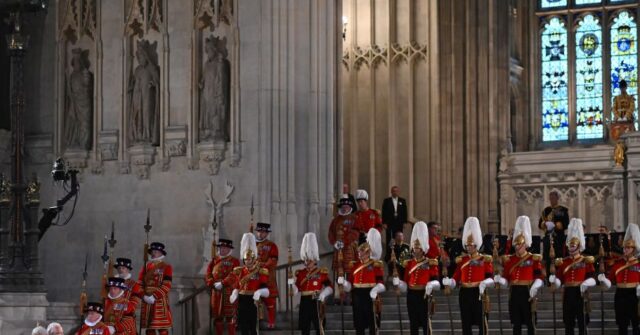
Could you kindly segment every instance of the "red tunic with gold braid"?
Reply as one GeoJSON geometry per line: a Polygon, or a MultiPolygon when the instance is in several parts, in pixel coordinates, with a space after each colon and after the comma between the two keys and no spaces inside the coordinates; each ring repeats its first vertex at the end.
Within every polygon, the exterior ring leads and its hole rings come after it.
{"type": "Polygon", "coordinates": [[[437,280],[439,275],[438,264],[438,260],[426,258],[419,260],[413,258],[403,262],[403,267],[405,271],[403,280],[405,281],[409,289],[420,290],[424,290],[427,283],[433,280],[437,280]]]}
{"type": "Polygon", "coordinates": [[[107,325],[106,324],[102,322],[98,322],[95,326],[92,327],[87,325],[86,323],[83,323],[81,328],[77,331],[76,335],[112,335],[109,330],[107,325]]]}
{"type": "Polygon", "coordinates": [[[104,311],[104,320],[108,326],[114,327],[116,331],[115,335],[135,335],[137,332],[135,318],[136,306],[137,304],[126,298],[126,292],[121,297],[113,299],[111,298],[106,299],[104,311]]]}
{"type": "Polygon", "coordinates": [[[217,256],[209,263],[205,277],[206,285],[212,288],[216,282],[221,282],[223,286],[222,290],[212,289],[211,302],[211,317],[215,319],[225,317],[230,318],[236,316],[237,302],[230,303],[229,298],[234,288],[233,286],[232,279],[229,275],[233,270],[235,268],[239,266],[239,260],[231,255],[223,257],[217,256]]]}
{"type": "Polygon", "coordinates": [[[332,221],[329,228],[328,238],[331,245],[335,245],[337,241],[341,241],[343,245],[342,252],[343,259],[342,264],[339,265],[338,252],[334,252],[333,265],[333,270],[337,272],[341,265],[345,273],[349,272],[351,263],[357,259],[357,244],[359,236],[359,231],[356,222],[357,218],[355,214],[352,213],[347,215],[337,215],[332,221]]]}
{"type": "Polygon", "coordinates": [[[331,286],[331,282],[329,279],[329,271],[325,268],[319,268],[317,267],[311,271],[305,268],[297,270],[295,273],[295,284],[299,290],[302,296],[313,295],[319,294],[322,289],[327,286],[331,286]]]}
{"type": "Polygon", "coordinates": [[[441,240],[439,236],[429,236],[429,249],[426,255],[427,258],[432,259],[437,259],[440,255],[440,244],[441,240]]]}
{"type": "Polygon", "coordinates": [[[580,286],[581,283],[588,278],[594,277],[595,273],[594,263],[595,259],[591,256],[585,256],[579,255],[574,258],[572,257],[559,258],[555,260],[556,270],[556,277],[561,280],[562,284],[566,287],[580,286]]]}
{"type": "Polygon", "coordinates": [[[521,257],[517,255],[507,255],[503,256],[503,264],[504,270],[502,276],[509,281],[510,285],[524,285],[528,286],[532,284],[535,279],[539,279],[544,280],[543,273],[542,275],[541,255],[527,252],[521,257]]]}
{"type": "Polygon", "coordinates": [[[366,234],[371,228],[375,228],[381,232],[382,226],[382,220],[379,214],[376,210],[370,208],[366,210],[360,210],[356,212],[356,226],[360,233],[366,234]]]}
{"type": "Polygon", "coordinates": [[[278,297],[278,289],[276,279],[276,272],[275,270],[277,266],[279,253],[277,245],[273,242],[267,239],[264,240],[257,242],[257,246],[258,256],[257,260],[261,265],[263,267],[269,270],[269,281],[268,286],[270,294],[269,297],[278,297]]]}
{"type": "Polygon", "coordinates": [[[130,303],[134,304],[134,309],[137,309],[138,305],[139,305],[144,294],[143,290],[139,282],[135,280],[131,276],[125,280],[125,284],[128,289],[126,290],[124,295],[126,299],[128,299],[130,303]]]}
{"type": "Polygon", "coordinates": [[[172,266],[164,261],[160,260],[158,261],[149,261],[146,265],[146,272],[140,271],[139,280],[146,282],[143,286],[145,295],[152,295],[155,299],[155,303],[151,306],[143,301],[142,314],[142,322],[146,329],[167,329],[172,327],[172,317],[170,309],[169,294],[172,283],[172,266]]]}
{"type": "Polygon", "coordinates": [[[613,282],[620,288],[635,288],[640,282],[640,263],[637,258],[633,257],[627,260],[623,258],[616,260],[611,267],[607,277],[613,282]]]}
{"type": "Polygon", "coordinates": [[[456,257],[456,269],[452,278],[463,287],[477,287],[481,281],[487,278],[493,277],[493,270],[492,257],[487,255],[477,253],[472,256],[468,254],[456,257]]]}
{"type": "Polygon", "coordinates": [[[228,281],[238,290],[240,295],[253,295],[256,290],[268,287],[269,275],[269,269],[255,267],[250,269],[245,266],[240,266],[233,269],[233,271],[229,274],[228,281]]]}
{"type": "Polygon", "coordinates": [[[352,262],[351,269],[348,274],[347,280],[352,283],[354,288],[371,288],[380,283],[384,283],[383,277],[384,275],[383,262],[371,259],[363,263],[359,261],[352,262]]]}

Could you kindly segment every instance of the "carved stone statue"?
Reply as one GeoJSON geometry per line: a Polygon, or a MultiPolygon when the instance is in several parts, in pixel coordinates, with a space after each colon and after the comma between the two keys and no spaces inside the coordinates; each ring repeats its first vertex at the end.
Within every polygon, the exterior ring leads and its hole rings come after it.
{"type": "Polygon", "coordinates": [[[621,92],[618,96],[614,97],[613,104],[614,122],[631,122],[634,120],[635,102],[633,96],[627,94],[627,84],[625,80],[620,80],[619,87],[621,92]]]}
{"type": "Polygon", "coordinates": [[[157,63],[156,51],[157,42],[150,43],[146,40],[140,40],[137,44],[137,48],[135,53],[138,63],[130,80],[128,91],[129,135],[130,144],[150,144],[155,146],[159,145],[160,109],[160,88],[159,84],[160,72],[157,63]]]}
{"type": "Polygon", "coordinates": [[[64,140],[67,149],[75,149],[90,150],[92,143],[93,93],[93,74],[89,71],[88,50],[84,50],[77,48],[72,50],[71,66],[72,71],[67,79],[66,92],[66,113],[64,121],[64,140]]]}
{"type": "Polygon", "coordinates": [[[226,38],[221,39],[211,36],[205,40],[205,51],[207,58],[203,68],[202,78],[199,84],[201,92],[200,103],[199,126],[199,138],[201,141],[210,140],[217,142],[228,141],[229,135],[230,79],[230,64],[227,59],[226,42],[226,38]]]}

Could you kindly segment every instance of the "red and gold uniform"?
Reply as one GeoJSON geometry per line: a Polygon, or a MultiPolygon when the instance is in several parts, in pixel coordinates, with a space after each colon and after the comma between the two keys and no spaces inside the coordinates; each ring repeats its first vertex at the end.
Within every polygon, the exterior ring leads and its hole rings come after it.
{"type": "Polygon", "coordinates": [[[90,326],[85,323],[83,323],[82,327],[78,330],[77,335],[113,335],[115,334],[111,334],[106,324],[102,322],[98,322],[95,326],[90,326]]]}
{"type": "Polygon", "coordinates": [[[563,320],[568,333],[570,328],[572,333],[577,319],[577,323],[581,334],[585,332],[585,316],[583,295],[580,290],[581,285],[587,278],[594,278],[595,272],[593,256],[578,255],[574,257],[559,258],[555,260],[556,270],[556,276],[562,283],[565,287],[563,297],[563,320]]]}
{"type": "Polygon", "coordinates": [[[373,302],[370,296],[371,289],[378,284],[383,284],[384,267],[383,262],[371,259],[363,263],[359,261],[352,262],[351,269],[348,273],[347,281],[353,285],[352,294],[352,305],[354,321],[356,332],[360,331],[363,332],[365,328],[376,329],[379,325],[379,316],[381,309],[381,301],[379,295],[375,303],[377,317],[373,313],[373,302]]]}
{"type": "Polygon", "coordinates": [[[530,289],[536,279],[540,279],[537,285],[541,285],[544,280],[542,269],[542,255],[525,252],[522,256],[516,255],[506,255],[502,257],[502,261],[504,269],[502,276],[511,284],[509,304],[509,312],[511,323],[513,326],[514,334],[521,334],[523,325],[527,326],[528,333],[534,333],[534,321],[532,318],[532,310],[530,300],[530,289]]]}
{"type": "Polygon", "coordinates": [[[357,257],[357,244],[359,236],[359,231],[356,225],[357,216],[353,213],[346,215],[337,215],[332,221],[329,228],[328,238],[330,243],[335,247],[337,242],[342,241],[342,264],[339,264],[338,252],[335,252],[333,257],[333,270],[337,273],[340,268],[347,273],[350,269],[349,267],[357,257]]]}
{"type": "Polygon", "coordinates": [[[137,309],[138,305],[139,305],[144,294],[143,290],[139,282],[133,279],[130,274],[129,277],[125,279],[125,285],[128,287],[124,294],[125,298],[129,300],[130,303],[134,305],[134,309],[137,309]]]}
{"type": "Polygon", "coordinates": [[[383,230],[382,229],[382,220],[379,214],[376,210],[370,208],[366,210],[360,210],[356,212],[356,226],[360,233],[365,234],[369,231],[370,228],[375,228],[379,231],[383,230]]]}
{"type": "Polygon", "coordinates": [[[137,332],[137,326],[135,321],[136,303],[133,302],[126,298],[126,290],[124,294],[118,298],[113,299],[111,298],[106,299],[105,304],[105,309],[104,320],[108,326],[111,326],[115,328],[115,335],[135,335],[137,332]]]}
{"type": "Polygon", "coordinates": [[[146,326],[148,334],[153,334],[153,330],[159,330],[159,334],[168,334],[168,329],[172,327],[172,315],[170,310],[169,295],[172,284],[172,266],[161,257],[160,259],[152,260],[146,264],[146,270],[144,269],[140,272],[139,281],[144,282],[143,287],[145,295],[151,295],[156,301],[151,305],[143,301],[142,310],[142,324],[146,326]]]}
{"type": "Polygon", "coordinates": [[[412,258],[403,262],[403,266],[405,270],[403,279],[407,286],[407,307],[410,323],[411,333],[418,333],[421,326],[426,332],[429,326],[429,321],[427,317],[428,313],[428,303],[425,297],[425,290],[429,282],[439,279],[438,259],[421,258],[421,259],[412,258]]]}
{"type": "Polygon", "coordinates": [[[613,264],[607,276],[611,281],[616,283],[616,290],[614,298],[614,305],[616,320],[620,333],[626,334],[630,322],[633,334],[637,334],[639,329],[637,288],[640,281],[640,263],[637,258],[633,257],[628,259],[624,258],[617,259],[613,264]]]}
{"type": "Polygon", "coordinates": [[[472,325],[478,325],[482,332],[485,320],[482,303],[480,299],[480,292],[479,287],[481,282],[486,279],[493,277],[493,270],[492,257],[484,254],[476,253],[473,255],[465,254],[456,258],[456,269],[452,278],[460,285],[459,302],[463,332],[465,334],[470,334],[472,325]]]}
{"type": "Polygon", "coordinates": [[[317,267],[310,271],[306,268],[295,271],[295,284],[301,294],[299,313],[299,327],[303,334],[309,334],[312,323],[319,334],[320,324],[317,298],[321,291],[326,287],[331,287],[331,282],[329,278],[329,273],[327,269],[317,267]]]}
{"type": "Polygon", "coordinates": [[[253,296],[256,290],[268,287],[269,277],[269,271],[265,268],[256,266],[248,269],[245,265],[234,269],[228,277],[229,282],[239,291],[238,300],[238,308],[237,312],[238,318],[238,323],[242,334],[255,334],[257,325],[257,308],[254,302],[253,296]]]}
{"type": "Polygon", "coordinates": [[[222,334],[224,330],[224,321],[227,320],[228,330],[228,334],[235,334],[235,319],[237,307],[237,303],[231,303],[229,299],[233,290],[233,279],[229,274],[237,267],[239,267],[239,260],[229,255],[227,256],[217,256],[209,263],[205,277],[206,285],[212,288],[211,301],[211,316],[214,320],[217,334],[222,334]],[[214,289],[214,284],[218,282],[224,287],[220,290],[214,289]]]}
{"type": "Polygon", "coordinates": [[[268,311],[268,322],[269,326],[273,327],[275,323],[276,311],[276,300],[278,296],[278,288],[276,278],[276,270],[279,254],[277,245],[273,242],[267,239],[261,241],[257,241],[258,257],[258,263],[269,271],[269,280],[268,285],[270,296],[262,299],[268,311]]]}

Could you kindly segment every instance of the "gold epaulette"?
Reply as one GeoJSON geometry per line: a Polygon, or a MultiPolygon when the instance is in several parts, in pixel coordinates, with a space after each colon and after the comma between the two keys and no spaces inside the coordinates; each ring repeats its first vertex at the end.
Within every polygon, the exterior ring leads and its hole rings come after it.
{"type": "Polygon", "coordinates": [[[494,258],[490,255],[484,255],[484,262],[486,262],[491,263],[493,259],[494,258]]]}
{"type": "Polygon", "coordinates": [[[510,255],[502,255],[501,258],[502,262],[504,263],[509,261],[510,257],[510,255]]]}
{"type": "Polygon", "coordinates": [[[538,254],[532,254],[532,258],[534,261],[538,261],[542,260],[542,255],[538,254]]]}
{"type": "Polygon", "coordinates": [[[269,270],[266,268],[261,268],[260,270],[260,274],[265,275],[269,275],[269,270]]]}
{"type": "Polygon", "coordinates": [[[557,266],[562,265],[563,261],[563,258],[556,258],[555,261],[555,265],[557,266]]]}
{"type": "Polygon", "coordinates": [[[233,269],[233,273],[237,275],[241,274],[243,267],[244,266],[238,266],[233,269]]]}
{"type": "Polygon", "coordinates": [[[329,272],[327,268],[325,267],[321,267],[323,268],[320,268],[319,272],[323,274],[328,274],[329,272]]]}
{"type": "Polygon", "coordinates": [[[455,260],[456,264],[461,262],[463,258],[463,256],[457,256],[455,260]]]}
{"type": "Polygon", "coordinates": [[[349,267],[352,268],[353,268],[353,267],[356,263],[356,261],[350,261],[349,263],[349,267]]]}
{"type": "Polygon", "coordinates": [[[439,262],[438,263],[438,259],[434,258],[430,259],[428,259],[428,265],[433,266],[437,266],[439,262]]]}
{"type": "Polygon", "coordinates": [[[588,264],[593,264],[595,262],[595,258],[592,256],[584,256],[584,262],[588,264]]]}
{"type": "Polygon", "coordinates": [[[409,262],[409,260],[404,260],[403,262],[402,260],[401,266],[404,268],[406,268],[409,262]]]}
{"type": "Polygon", "coordinates": [[[373,263],[374,266],[377,267],[383,267],[384,265],[384,263],[383,262],[379,260],[375,260],[373,263]]]}

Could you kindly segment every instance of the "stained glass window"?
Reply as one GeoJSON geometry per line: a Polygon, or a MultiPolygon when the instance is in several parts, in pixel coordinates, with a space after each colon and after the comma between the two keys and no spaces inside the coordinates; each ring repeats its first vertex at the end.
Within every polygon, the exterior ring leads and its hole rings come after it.
{"type": "Polygon", "coordinates": [[[575,0],[575,4],[578,5],[598,4],[599,4],[603,1],[601,0],[575,0]]]}
{"type": "Polygon", "coordinates": [[[564,21],[557,17],[552,17],[544,26],[541,37],[541,44],[542,48],[541,52],[542,66],[541,76],[542,90],[542,117],[543,141],[568,141],[569,127],[568,102],[568,96],[567,83],[568,79],[567,46],[567,32],[564,21]]]}
{"type": "MultiPolygon", "coordinates": [[[[637,102],[637,65],[637,56],[638,52],[637,47],[637,28],[634,17],[627,11],[622,11],[613,18],[613,23],[610,29],[611,53],[611,99],[620,94],[619,82],[624,79],[628,84],[627,93],[634,97],[637,102]]],[[[636,105],[635,119],[637,120],[637,103],[636,105]]],[[[638,127],[636,122],[636,128],[638,127]]]]}
{"type": "Polygon", "coordinates": [[[603,137],[603,122],[602,47],[602,34],[600,20],[596,15],[588,14],[578,20],[575,38],[576,46],[575,51],[576,60],[575,64],[576,86],[576,113],[577,139],[597,139],[603,137]]]}
{"type": "Polygon", "coordinates": [[[543,9],[549,9],[553,8],[566,7],[567,5],[567,0],[541,0],[540,3],[540,8],[543,9]]]}

